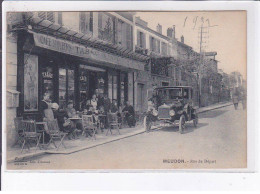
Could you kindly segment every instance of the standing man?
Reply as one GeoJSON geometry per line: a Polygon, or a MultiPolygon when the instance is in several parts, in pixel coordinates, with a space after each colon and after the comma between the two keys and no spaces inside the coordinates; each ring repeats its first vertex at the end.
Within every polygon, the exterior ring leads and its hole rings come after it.
{"type": "Polygon", "coordinates": [[[135,127],[136,122],[135,117],[135,112],[133,106],[130,105],[129,100],[128,102],[127,100],[126,105],[122,111],[125,113],[125,118],[127,122],[129,127],[135,127]]]}

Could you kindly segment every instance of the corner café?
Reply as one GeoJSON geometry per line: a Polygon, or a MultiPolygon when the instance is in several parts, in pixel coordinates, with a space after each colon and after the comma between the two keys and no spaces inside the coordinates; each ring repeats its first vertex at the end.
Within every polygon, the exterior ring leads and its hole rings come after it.
{"type": "MultiPolygon", "coordinates": [[[[110,99],[116,99],[119,104],[125,101],[129,100],[134,103],[135,90],[134,83],[135,71],[144,71],[145,59],[131,51],[131,56],[128,50],[128,55],[110,51],[109,49],[105,50],[97,46],[91,42],[80,43],[81,39],[77,42],[73,41],[74,37],[69,40],[61,36],[55,36],[55,33],[50,33],[30,29],[18,32],[18,65],[17,90],[21,93],[19,101],[19,106],[17,110],[17,115],[38,120],[40,107],[39,103],[43,98],[44,93],[50,93],[52,101],[58,103],[61,108],[65,108],[69,100],[73,100],[76,110],[81,110],[81,104],[84,98],[90,99],[96,90],[100,93],[107,94],[110,99]]],[[[103,42],[100,43],[106,47],[103,42]]]]}

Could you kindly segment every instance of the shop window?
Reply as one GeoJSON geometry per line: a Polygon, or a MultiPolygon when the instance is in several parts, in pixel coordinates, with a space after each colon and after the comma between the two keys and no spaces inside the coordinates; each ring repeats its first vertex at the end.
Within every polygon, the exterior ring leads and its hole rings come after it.
{"type": "Polygon", "coordinates": [[[111,74],[107,77],[109,78],[108,81],[108,87],[109,87],[108,89],[109,97],[112,102],[113,99],[117,99],[117,93],[118,95],[117,91],[118,87],[117,79],[117,75],[115,74],[111,74]]]}
{"type": "Polygon", "coordinates": [[[69,101],[73,101],[74,104],[75,102],[75,97],[74,95],[75,91],[74,84],[75,86],[74,79],[74,70],[62,68],[60,68],[59,71],[59,104],[61,109],[63,109],[67,107],[68,100],[69,101]]]}
{"type": "Polygon", "coordinates": [[[107,14],[100,12],[98,14],[98,37],[102,40],[109,41],[107,42],[115,43],[115,31],[114,27],[115,25],[115,21],[114,17],[110,16],[107,14]]]}
{"type": "Polygon", "coordinates": [[[26,54],[24,54],[24,111],[37,111],[38,109],[38,56],[34,55],[26,54]]]}
{"type": "Polygon", "coordinates": [[[54,100],[53,95],[53,67],[47,66],[46,66],[42,68],[42,75],[43,91],[42,89],[43,94],[48,93],[50,94],[50,99],[53,101],[54,100]]]}
{"type": "Polygon", "coordinates": [[[80,32],[81,32],[85,34],[92,34],[93,30],[93,12],[80,12],[80,32]]]}
{"type": "Polygon", "coordinates": [[[86,69],[82,68],[81,67],[79,72],[80,76],[80,79],[79,77],[80,81],[79,85],[80,97],[80,108],[82,111],[82,106],[85,102],[88,96],[88,90],[89,92],[88,85],[88,71],[86,69]]]}
{"type": "Polygon", "coordinates": [[[124,105],[124,103],[128,100],[127,97],[128,86],[127,79],[127,73],[121,72],[120,77],[120,99],[121,97],[120,102],[121,103],[119,104],[124,105]]]}

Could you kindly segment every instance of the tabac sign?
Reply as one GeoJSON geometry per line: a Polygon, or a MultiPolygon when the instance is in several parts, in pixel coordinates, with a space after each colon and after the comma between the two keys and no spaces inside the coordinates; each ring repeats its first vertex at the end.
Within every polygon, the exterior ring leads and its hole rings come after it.
{"type": "Polygon", "coordinates": [[[64,40],[54,37],[46,35],[33,32],[34,41],[36,46],[67,54],[76,56],[89,59],[95,60],[116,65],[126,67],[124,68],[129,68],[143,71],[144,69],[144,63],[129,59],[118,56],[100,51],[99,50],[84,46],[80,44],[74,43],[70,41],[64,40]]]}

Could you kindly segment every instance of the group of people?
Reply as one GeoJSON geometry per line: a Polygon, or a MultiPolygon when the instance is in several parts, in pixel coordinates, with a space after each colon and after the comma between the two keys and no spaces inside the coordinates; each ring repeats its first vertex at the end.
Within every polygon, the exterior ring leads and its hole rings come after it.
{"type": "MultiPolygon", "coordinates": [[[[129,101],[126,102],[124,107],[122,103],[119,107],[116,98],[111,101],[106,94],[101,93],[97,95],[95,93],[90,100],[84,98],[81,104],[81,109],[82,111],[87,113],[88,114],[101,114],[106,115],[109,113],[116,113],[118,117],[118,121],[122,123],[122,119],[125,119],[129,127],[134,127],[136,122],[135,119],[135,112],[133,106],[130,105],[129,101]]],[[[108,127],[107,121],[104,123],[105,127],[108,127]]]]}
{"type": "MultiPolygon", "coordinates": [[[[124,107],[118,105],[116,99],[112,100],[112,103],[106,94],[99,94],[98,97],[95,93],[90,100],[84,99],[81,104],[81,108],[82,114],[92,115],[94,122],[97,122],[98,116],[100,114],[105,116],[101,122],[99,122],[103,124],[104,128],[108,128],[107,113],[116,113],[120,124],[124,118],[129,127],[134,127],[136,122],[135,119],[135,112],[133,106],[127,101],[124,107]]],[[[52,103],[50,99],[50,94],[44,93],[43,99],[40,103],[42,118],[43,121],[49,121],[57,119],[58,125],[60,130],[67,133],[70,139],[72,135],[75,130],[83,131],[82,123],[80,120],[71,122],[70,118],[73,118],[77,116],[77,112],[73,105],[73,101],[69,101],[66,109],[62,110],[56,102],[52,103]]],[[[45,137],[45,142],[49,140],[49,136],[46,132],[45,137]]],[[[86,136],[92,135],[90,131],[84,131],[86,132],[86,136]]],[[[102,132],[104,130],[101,128],[102,132]]]]}

